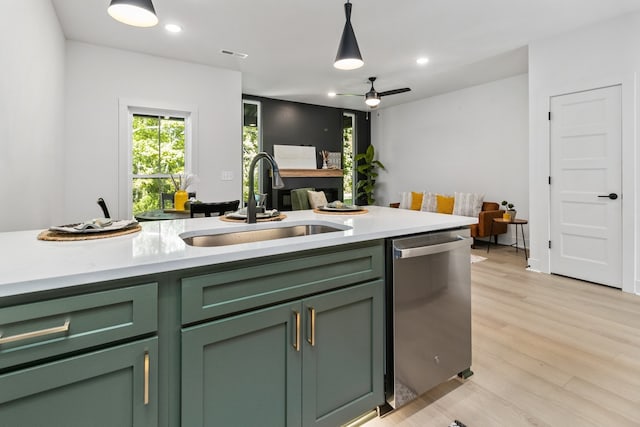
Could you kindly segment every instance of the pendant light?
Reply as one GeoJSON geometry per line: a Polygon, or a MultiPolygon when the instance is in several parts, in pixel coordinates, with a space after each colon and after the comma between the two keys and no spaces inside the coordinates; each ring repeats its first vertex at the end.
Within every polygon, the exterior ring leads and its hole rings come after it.
{"type": "Polygon", "coordinates": [[[343,70],[352,70],[360,67],[364,64],[351,23],[351,12],[352,6],[349,0],[344,4],[345,10],[346,20],[335,61],[333,67],[343,70]]]}
{"type": "Polygon", "coordinates": [[[158,23],[158,19],[156,15],[152,0],[111,0],[108,10],[109,15],[118,21],[132,26],[143,27],[150,27],[154,26],[158,23]]]}

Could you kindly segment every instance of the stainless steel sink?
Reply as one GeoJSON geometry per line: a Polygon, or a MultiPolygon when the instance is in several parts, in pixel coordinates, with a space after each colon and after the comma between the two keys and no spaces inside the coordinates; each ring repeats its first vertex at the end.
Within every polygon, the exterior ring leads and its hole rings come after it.
{"type": "Polygon", "coordinates": [[[331,226],[324,224],[304,224],[273,228],[265,228],[249,230],[216,233],[215,231],[184,233],[181,237],[185,243],[191,246],[202,247],[224,246],[294,237],[344,231],[350,229],[350,227],[344,226],[331,226]]]}

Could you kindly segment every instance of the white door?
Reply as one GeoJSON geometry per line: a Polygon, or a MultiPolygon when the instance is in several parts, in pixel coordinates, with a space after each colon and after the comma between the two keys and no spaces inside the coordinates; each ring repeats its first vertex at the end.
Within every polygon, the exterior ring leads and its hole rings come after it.
{"type": "Polygon", "coordinates": [[[550,272],[620,288],[622,284],[621,237],[622,221],[621,166],[621,86],[614,86],[577,93],[551,97],[550,132],[550,165],[551,169],[550,194],[550,239],[550,272]]]}

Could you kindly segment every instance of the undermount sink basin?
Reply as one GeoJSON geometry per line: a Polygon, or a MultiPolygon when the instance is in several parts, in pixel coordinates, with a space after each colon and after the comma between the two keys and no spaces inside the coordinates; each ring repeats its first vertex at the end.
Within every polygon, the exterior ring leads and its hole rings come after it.
{"type": "Polygon", "coordinates": [[[181,237],[184,242],[190,246],[205,247],[223,246],[286,238],[345,231],[352,227],[345,226],[320,224],[309,223],[282,227],[265,228],[227,232],[218,232],[213,231],[184,233],[181,237]]]}

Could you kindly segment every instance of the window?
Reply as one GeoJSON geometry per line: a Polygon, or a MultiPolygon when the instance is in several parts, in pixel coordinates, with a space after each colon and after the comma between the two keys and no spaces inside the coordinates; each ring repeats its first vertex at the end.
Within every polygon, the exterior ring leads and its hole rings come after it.
{"type": "Polygon", "coordinates": [[[198,158],[197,134],[192,131],[198,128],[198,110],[196,105],[178,105],[152,101],[136,100],[121,98],[119,102],[118,202],[112,213],[120,218],[130,218],[139,212],[161,208],[161,193],[171,193],[175,191],[170,174],[188,172],[197,175],[196,164],[191,160],[198,158]]]}
{"type": "Polygon", "coordinates": [[[173,193],[175,189],[171,176],[185,171],[185,118],[179,117],[133,114],[131,134],[131,161],[132,180],[131,185],[132,205],[132,211],[134,215],[141,212],[160,208],[162,193],[173,193]]]}
{"type": "MultiPolygon", "coordinates": [[[[248,198],[249,188],[249,167],[252,159],[261,151],[260,118],[260,103],[256,101],[243,100],[243,127],[242,154],[243,152],[242,167],[243,174],[242,179],[242,185],[243,199],[245,202],[248,198]]],[[[256,179],[254,183],[254,190],[255,194],[261,193],[261,172],[256,172],[256,179]]]]}
{"type": "Polygon", "coordinates": [[[343,115],[343,163],[342,167],[343,171],[343,201],[347,204],[352,204],[356,202],[354,196],[354,160],[354,144],[355,130],[354,123],[356,114],[348,113],[343,115]]]}

